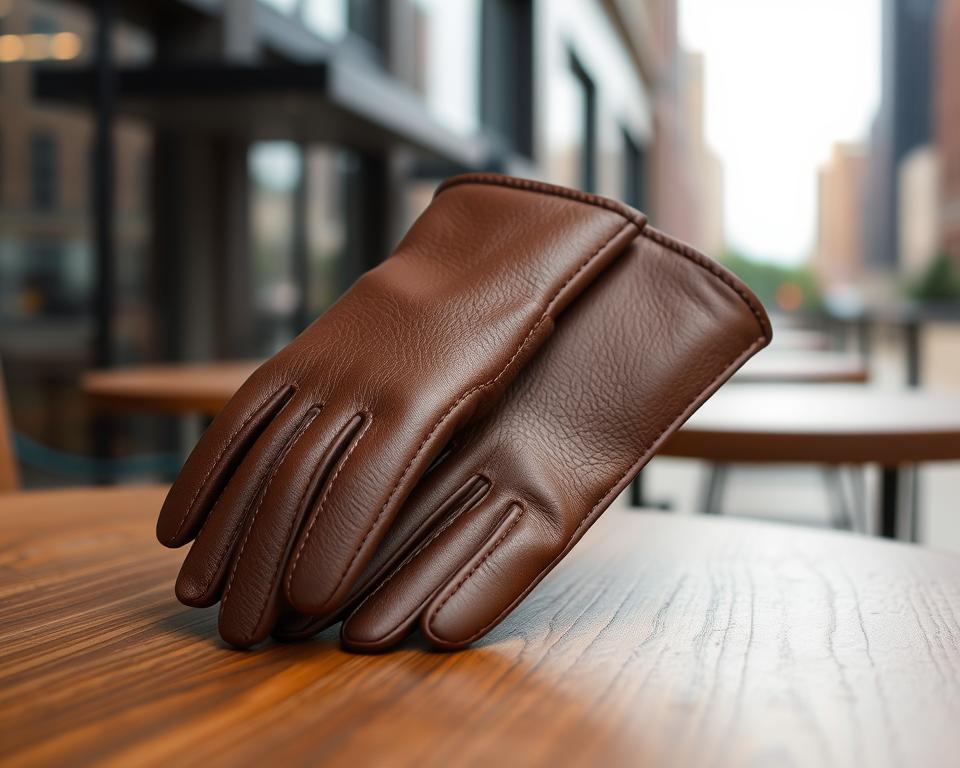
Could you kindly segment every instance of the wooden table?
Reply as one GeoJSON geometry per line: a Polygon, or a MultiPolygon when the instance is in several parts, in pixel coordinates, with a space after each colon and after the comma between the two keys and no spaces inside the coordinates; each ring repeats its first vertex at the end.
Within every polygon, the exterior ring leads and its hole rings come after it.
{"type": "MultiPolygon", "coordinates": [[[[216,361],[205,363],[141,366],[94,371],[83,377],[82,388],[96,405],[113,408],[131,408],[172,413],[194,413],[211,418],[220,410],[257,366],[257,361],[216,361]]],[[[826,352],[779,352],[766,350],[749,361],[733,380],[739,383],[846,383],[867,381],[868,370],[857,356],[826,352]]],[[[643,490],[642,472],[631,485],[631,499],[634,506],[651,505],[643,490]]]]}
{"type": "Polygon", "coordinates": [[[764,350],[746,363],[734,377],[733,381],[739,383],[772,383],[813,384],[836,383],[865,383],[869,376],[868,368],[861,358],[855,355],[827,352],[783,352],[764,350]]]}
{"type": "Polygon", "coordinates": [[[270,645],[253,653],[228,650],[215,637],[216,611],[182,608],[171,593],[182,552],[166,550],[154,541],[153,524],[163,488],[32,493],[0,497],[0,751],[6,765],[265,765],[431,766],[684,765],[954,766],[960,749],[960,558],[897,543],[755,522],[610,511],[565,561],[493,635],[473,649],[453,654],[426,652],[415,643],[389,655],[366,657],[341,653],[331,632],[305,645],[270,645]]]}
{"type": "MultiPolygon", "coordinates": [[[[731,384],[814,384],[865,383],[869,377],[869,369],[859,356],[836,352],[780,350],[767,348],[749,360],[731,379],[731,384]]],[[[669,509],[669,503],[652,502],[644,493],[644,475],[641,471],[631,485],[630,496],[632,505],[637,507],[654,506],[663,509],[669,509]]],[[[711,471],[714,478],[721,471],[715,466],[711,471]]]]}
{"type": "Polygon", "coordinates": [[[94,403],[103,406],[177,413],[195,413],[211,417],[217,413],[255,369],[261,361],[214,361],[214,362],[131,367],[92,371],[84,376],[81,386],[94,403]]]}
{"type": "MultiPolygon", "coordinates": [[[[95,403],[104,406],[178,413],[196,413],[213,417],[225,404],[257,366],[260,361],[214,361],[210,362],[128,367],[88,372],[82,379],[82,389],[95,403]]],[[[853,355],[825,352],[791,352],[765,351],[747,363],[736,376],[735,381],[746,383],[850,383],[867,381],[868,369],[860,358],[853,355]]]]}
{"type": "Polygon", "coordinates": [[[881,501],[881,533],[895,538],[902,531],[898,506],[898,468],[931,461],[960,460],[960,396],[917,390],[884,390],[859,386],[834,386],[744,385],[725,387],[708,401],[662,449],[660,455],[695,458],[717,463],[762,463],[877,464],[882,468],[881,501]]]}

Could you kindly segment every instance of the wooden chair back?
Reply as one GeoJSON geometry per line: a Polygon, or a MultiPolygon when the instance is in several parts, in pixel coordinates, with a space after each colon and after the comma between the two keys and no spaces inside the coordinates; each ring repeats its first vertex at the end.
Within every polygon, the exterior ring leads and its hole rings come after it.
{"type": "Polygon", "coordinates": [[[9,405],[3,375],[2,365],[0,365],[0,493],[10,493],[20,489],[18,466],[13,447],[13,436],[9,405]]]}

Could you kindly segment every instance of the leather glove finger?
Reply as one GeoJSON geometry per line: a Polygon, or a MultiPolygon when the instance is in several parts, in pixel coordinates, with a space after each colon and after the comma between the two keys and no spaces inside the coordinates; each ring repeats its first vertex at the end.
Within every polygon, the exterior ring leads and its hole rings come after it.
{"type": "Polygon", "coordinates": [[[182,546],[194,538],[205,521],[209,512],[246,454],[295,393],[295,387],[281,381],[273,382],[258,369],[215,418],[189,456],[184,468],[192,467],[193,471],[181,471],[166,498],[157,523],[157,539],[165,545],[172,547],[182,546]]]}
{"type": "MultiPolygon", "coordinates": [[[[455,510],[420,547],[376,587],[343,624],[343,645],[361,651],[386,650],[398,642],[416,625],[437,648],[460,648],[478,639],[495,627],[564,556],[674,430],[751,355],[770,342],[770,325],[758,301],[738,280],[698,253],[649,228],[633,247],[561,318],[552,341],[522,373],[497,408],[472,431],[468,441],[440,467],[444,486],[457,487],[451,476],[485,478],[490,485],[483,499],[455,510]]],[[[415,520],[433,519],[432,506],[407,511],[415,520]]],[[[410,499],[436,501],[428,488],[410,499]]]]}
{"type": "Polygon", "coordinates": [[[187,605],[202,607],[210,606],[220,600],[232,556],[245,529],[249,512],[262,495],[263,487],[305,420],[315,407],[308,399],[294,395],[267,426],[246,454],[207,514],[199,533],[187,553],[176,583],[176,593],[180,601],[187,605]],[[258,485],[247,481],[252,476],[261,476],[262,480],[258,485]],[[263,467],[269,467],[271,472],[262,474],[263,467]]]}
{"type": "Polygon", "coordinates": [[[323,488],[328,477],[336,473],[369,424],[360,413],[344,421],[341,416],[329,416],[318,405],[307,414],[270,475],[247,522],[220,605],[219,626],[221,636],[230,643],[243,647],[258,643],[267,637],[278,618],[283,604],[280,586],[283,568],[295,540],[292,533],[323,488]]]}
{"type": "Polygon", "coordinates": [[[356,582],[351,596],[336,613],[322,617],[287,610],[279,619],[272,633],[276,639],[286,641],[305,640],[346,617],[370,589],[376,586],[435,528],[438,521],[448,525],[462,512],[475,506],[489,492],[490,482],[481,476],[471,476],[464,483],[462,468],[455,462],[440,461],[428,476],[429,482],[422,481],[414,491],[386,534],[360,579],[356,582]]]}

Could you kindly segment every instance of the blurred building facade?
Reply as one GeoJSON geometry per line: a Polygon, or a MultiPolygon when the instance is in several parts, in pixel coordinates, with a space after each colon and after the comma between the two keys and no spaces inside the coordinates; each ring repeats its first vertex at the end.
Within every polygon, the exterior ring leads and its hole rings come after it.
{"type": "Polygon", "coordinates": [[[943,0],[937,26],[937,66],[935,75],[936,109],[935,123],[936,141],[940,172],[940,220],[943,244],[956,264],[960,268],[960,0],[943,0]]]}
{"type": "Polygon", "coordinates": [[[828,163],[820,169],[818,180],[818,217],[817,240],[812,266],[820,284],[840,290],[857,283],[863,275],[865,193],[868,168],[868,154],[862,146],[855,144],[836,144],[828,163]]]}
{"type": "Polygon", "coordinates": [[[883,18],[881,102],[866,151],[856,146],[838,145],[819,175],[819,227],[812,266],[827,293],[845,290],[854,284],[867,301],[879,297],[891,298],[895,285],[914,282],[946,251],[960,264],[960,45],[960,0],[883,0],[883,18]]]}
{"type": "MultiPolygon", "coordinates": [[[[93,301],[96,279],[92,250],[90,206],[93,153],[93,125],[88,114],[75,110],[53,110],[38,102],[33,93],[35,66],[82,66],[89,62],[93,25],[89,13],[78,5],[62,3],[34,3],[3,0],[0,4],[0,272],[0,358],[19,416],[40,439],[74,448],[85,446],[84,409],[75,385],[77,375],[90,365],[93,336],[93,301]]],[[[117,306],[116,347],[126,355],[143,346],[149,323],[143,300],[147,280],[141,269],[147,231],[147,179],[150,136],[143,127],[124,120],[116,125],[114,178],[117,206],[116,248],[124,255],[115,276],[124,298],[117,306]]],[[[119,56],[136,56],[146,40],[126,24],[114,30],[114,44],[119,56]]]]}
{"type": "Polygon", "coordinates": [[[940,194],[940,155],[935,145],[925,144],[913,149],[904,157],[898,169],[898,265],[900,274],[907,279],[916,279],[925,272],[936,258],[941,248],[942,238],[940,194]]]}
{"type": "Polygon", "coordinates": [[[898,267],[899,220],[898,215],[900,204],[898,168],[911,149],[929,143],[932,135],[933,72],[935,29],[939,0],[883,0],[881,105],[875,122],[871,144],[869,191],[865,257],[868,264],[875,269],[892,272],[898,267]]]}
{"type": "Polygon", "coordinates": [[[78,372],[93,366],[131,362],[267,355],[286,342],[326,307],[358,274],[383,258],[428,200],[439,179],[462,170],[493,170],[541,178],[621,198],[649,212],[652,220],[710,251],[718,248],[722,201],[702,131],[702,63],[687,58],[677,42],[676,0],[458,0],[4,0],[0,0],[0,359],[6,365],[17,428],[50,444],[81,450],[88,414],[76,394],[78,372]],[[66,33],[74,43],[71,56],[35,56],[28,45],[66,33]]]}
{"type": "Polygon", "coordinates": [[[652,48],[658,53],[654,113],[656,122],[651,169],[652,189],[652,208],[655,213],[657,224],[714,256],[720,257],[725,247],[723,169],[719,158],[706,141],[704,112],[705,96],[705,75],[703,55],[682,50],[678,39],[676,2],[651,3],[656,9],[656,36],[652,48]]]}

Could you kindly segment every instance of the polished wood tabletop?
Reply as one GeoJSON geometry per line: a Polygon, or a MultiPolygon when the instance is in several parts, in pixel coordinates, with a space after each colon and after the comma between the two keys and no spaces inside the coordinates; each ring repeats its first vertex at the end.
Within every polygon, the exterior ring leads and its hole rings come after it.
{"type": "Polygon", "coordinates": [[[913,389],[891,390],[854,385],[797,386],[793,385],[727,385],[703,405],[667,443],[659,454],[728,462],[874,463],[885,466],[960,459],[960,395],[913,389]]]}
{"type": "Polygon", "coordinates": [[[6,765],[250,765],[447,766],[674,765],[955,766],[960,741],[960,558],[905,545],[771,524],[610,510],[562,564],[489,638],[463,653],[430,653],[415,642],[382,657],[341,653],[331,632],[312,642],[237,653],[216,638],[216,612],[182,607],[171,590],[182,552],[165,550],[154,541],[153,524],[163,488],[17,493],[0,498],[0,759],[6,765]]]}
{"type": "MultiPolygon", "coordinates": [[[[130,408],[171,413],[195,413],[214,417],[260,363],[255,360],[223,360],[203,363],[172,363],[165,365],[142,365],[91,371],[84,376],[80,386],[97,405],[116,408],[130,408]]],[[[868,372],[865,364],[858,356],[831,352],[765,351],[748,361],[733,380],[743,383],[817,384],[830,383],[861,383],[867,380],[868,372]]]]}
{"type": "Polygon", "coordinates": [[[125,367],[91,371],[82,378],[81,386],[86,395],[96,404],[106,407],[126,408],[173,413],[193,413],[209,416],[215,416],[261,362],[240,360],[125,367]]]}
{"type": "Polygon", "coordinates": [[[865,383],[869,377],[869,371],[865,362],[858,356],[844,353],[824,352],[807,352],[764,350],[749,360],[735,375],[733,380],[739,383],[823,384],[828,383],[865,383]]]}
{"type": "MultiPolygon", "coordinates": [[[[212,417],[221,409],[258,365],[260,361],[213,361],[201,363],[177,363],[162,365],[136,366],[91,371],[83,377],[81,387],[97,405],[115,408],[126,408],[173,413],[195,413],[212,417]]],[[[771,352],[765,351],[748,362],[736,377],[736,381],[751,383],[833,383],[865,382],[869,374],[865,365],[857,356],[826,352],[771,352]]]]}

